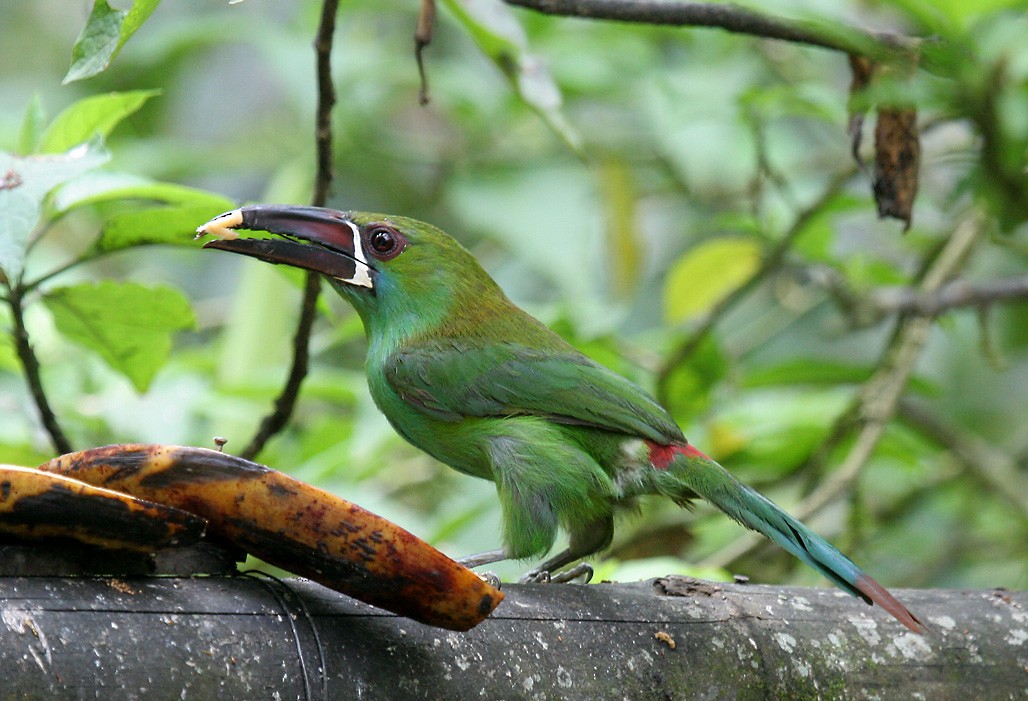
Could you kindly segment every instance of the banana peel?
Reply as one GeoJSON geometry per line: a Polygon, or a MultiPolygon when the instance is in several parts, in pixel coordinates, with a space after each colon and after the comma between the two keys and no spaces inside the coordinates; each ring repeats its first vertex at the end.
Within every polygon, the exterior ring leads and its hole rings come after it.
{"type": "Polygon", "coordinates": [[[38,540],[57,538],[69,538],[89,545],[145,553],[150,553],[165,547],[188,545],[198,541],[204,533],[205,522],[201,517],[174,507],[147,501],[57,474],[50,474],[22,466],[0,465],[0,533],[21,539],[38,540]]]}
{"type": "Polygon", "coordinates": [[[182,509],[208,520],[207,535],[230,542],[269,563],[368,603],[426,624],[465,632],[485,619],[501,601],[504,594],[471,571],[397,525],[339,497],[264,466],[214,450],[193,447],[131,444],[101,447],[60,456],[40,466],[40,470],[182,509]]]}

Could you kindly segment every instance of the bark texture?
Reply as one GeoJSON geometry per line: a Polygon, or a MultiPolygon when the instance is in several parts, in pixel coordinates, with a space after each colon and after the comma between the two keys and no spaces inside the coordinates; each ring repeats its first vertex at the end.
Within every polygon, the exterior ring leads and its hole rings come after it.
{"type": "Polygon", "coordinates": [[[507,598],[489,619],[468,633],[447,632],[388,614],[304,580],[275,581],[241,576],[7,576],[0,576],[0,663],[3,699],[474,699],[960,699],[1028,699],[1028,592],[933,590],[902,590],[894,593],[929,626],[927,636],[913,635],[882,612],[835,590],[709,583],[674,577],[632,584],[505,586],[507,598]]]}

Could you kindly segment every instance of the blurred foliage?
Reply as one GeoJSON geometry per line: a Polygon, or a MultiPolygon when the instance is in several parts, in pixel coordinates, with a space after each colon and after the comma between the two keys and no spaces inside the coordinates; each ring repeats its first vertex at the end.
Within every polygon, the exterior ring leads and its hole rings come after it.
{"type": "MultiPolygon", "coordinates": [[[[591,356],[661,394],[692,440],[788,508],[800,502],[845,457],[851,438],[831,445],[823,472],[807,465],[880,359],[895,328],[895,314],[858,324],[822,282],[827,275],[857,296],[884,285],[912,285],[971,206],[989,211],[988,234],[962,265],[961,277],[978,282],[1024,273],[1028,251],[1028,33],[1022,1],[759,2],[764,12],[936,37],[924,48],[933,69],[872,87],[868,102],[900,95],[916,105],[922,129],[920,185],[912,228],[877,219],[868,175],[854,171],[846,132],[849,72],[844,54],[721,32],[552,18],[469,0],[443,2],[427,60],[432,102],[421,108],[411,39],[418,3],[342,0],[336,38],[335,176],[330,206],[402,214],[433,222],[469,246],[512,297],[591,356]],[[680,362],[668,363],[718,302],[748,280],[782,240],[783,255],[680,362]]],[[[320,8],[313,0],[122,2],[39,0],[0,8],[0,172],[26,178],[0,186],[0,322],[13,330],[12,290],[42,369],[42,386],[75,447],[138,441],[208,445],[215,434],[245,446],[285,378],[302,278],[293,272],[201,249],[190,238],[195,226],[238,202],[307,202],[312,191],[315,88],[312,42],[320,8]]],[[[890,586],[1028,587],[1028,513],[982,467],[998,464],[1023,485],[1028,464],[1028,308],[1023,302],[946,313],[935,325],[904,396],[933,421],[894,418],[854,487],[809,522],[890,586]],[[968,460],[962,447],[987,446],[990,459],[968,460]]],[[[369,507],[458,556],[498,545],[498,513],[492,486],[442,467],[398,439],[369,400],[362,375],[363,334],[356,316],[336,298],[325,298],[312,342],[313,366],[292,424],[261,454],[262,461],[369,507]]],[[[640,515],[624,517],[603,577],[636,577],[692,570],[676,556],[697,563],[740,536],[741,528],[702,506],[693,514],[647,499],[640,515]]],[[[0,462],[34,464],[52,456],[9,332],[0,339],[0,462]]],[[[819,582],[786,556],[762,550],[729,565],[759,581],[819,582]]]]}

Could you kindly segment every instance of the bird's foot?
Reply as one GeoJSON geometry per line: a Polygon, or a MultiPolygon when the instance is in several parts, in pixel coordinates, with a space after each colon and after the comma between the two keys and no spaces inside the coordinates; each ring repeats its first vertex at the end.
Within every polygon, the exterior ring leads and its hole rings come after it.
{"type": "Polygon", "coordinates": [[[492,572],[476,572],[480,579],[496,589],[501,589],[501,581],[498,575],[492,572]]]}
{"type": "Polygon", "coordinates": [[[582,584],[587,584],[591,581],[593,574],[593,569],[588,563],[580,563],[577,565],[567,570],[553,574],[546,570],[533,570],[525,574],[519,581],[519,583],[537,584],[554,583],[552,584],[570,583],[580,579],[582,584]]]}

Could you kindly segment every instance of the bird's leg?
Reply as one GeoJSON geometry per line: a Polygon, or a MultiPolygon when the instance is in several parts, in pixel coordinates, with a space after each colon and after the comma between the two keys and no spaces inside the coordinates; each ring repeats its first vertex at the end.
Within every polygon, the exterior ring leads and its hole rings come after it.
{"type": "Polygon", "coordinates": [[[592,568],[586,563],[581,563],[566,572],[551,574],[580,558],[583,554],[576,552],[573,548],[569,547],[525,574],[520,578],[519,583],[530,583],[534,584],[549,583],[566,583],[587,573],[586,584],[592,577],[592,568]]]}
{"type": "Polygon", "coordinates": [[[585,562],[579,562],[578,564],[566,570],[552,574],[549,570],[538,568],[527,573],[520,579],[518,583],[549,583],[556,584],[571,583],[581,579],[581,584],[587,584],[591,581],[594,572],[592,566],[585,562]]]}
{"type": "MultiPolygon", "coordinates": [[[[457,560],[458,564],[468,568],[473,568],[498,562],[509,559],[509,556],[503,548],[466,556],[457,560]]],[[[477,573],[485,581],[497,589],[501,587],[501,582],[498,576],[492,572],[477,573]]]]}
{"type": "Polygon", "coordinates": [[[457,559],[458,564],[468,568],[473,568],[498,562],[509,559],[507,552],[503,548],[474,554],[457,559]]]}
{"type": "Polygon", "coordinates": [[[590,582],[592,575],[592,567],[586,563],[582,563],[562,573],[550,574],[573,562],[607,547],[613,538],[613,515],[606,515],[571,533],[569,547],[524,575],[519,581],[523,583],[567,583],[585,575],[585,583],[590,582]]]}

